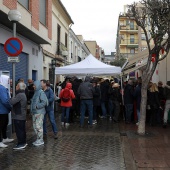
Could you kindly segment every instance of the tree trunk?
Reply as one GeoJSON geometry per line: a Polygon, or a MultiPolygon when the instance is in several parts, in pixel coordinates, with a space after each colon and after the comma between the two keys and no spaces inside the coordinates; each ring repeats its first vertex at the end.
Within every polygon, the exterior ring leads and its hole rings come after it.
{"type": "Polygon", "coordinates": [[[145,135],[145,130],[146,114],[147,98],[147,94],[148,84],[150,80],[150,78],[148,74],[147,74],[145,70],[144,73],[142,77],[142,82],[141,93],[141,97],[140,112],[140,119],[138,129],[138,134],[141,135],[145,135]]]}

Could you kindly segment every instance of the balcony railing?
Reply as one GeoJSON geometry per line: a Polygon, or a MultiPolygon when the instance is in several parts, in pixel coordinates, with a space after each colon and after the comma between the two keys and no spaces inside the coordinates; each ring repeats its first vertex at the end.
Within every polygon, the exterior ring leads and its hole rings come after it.
{"type": "Polygon", "coordinates": [[[120,57],[124,58],[128,58],[133,56],[137,53],[120,53],[120,57]]]}
{"type": "Polygon", "coordinates": [[[125,30],[129,31],[127,30],[132,31],[138,31],[138,26],[136,25],[132,26],[134,25],[120,25],[120,30],[125,30]]]}
{"type": "Polygon", "coordinates": [[[128,39],[121,39],[120,41],[120,45],[125,45],[138,44],[138,39],[135,39],[132,38],[128,39]]]}

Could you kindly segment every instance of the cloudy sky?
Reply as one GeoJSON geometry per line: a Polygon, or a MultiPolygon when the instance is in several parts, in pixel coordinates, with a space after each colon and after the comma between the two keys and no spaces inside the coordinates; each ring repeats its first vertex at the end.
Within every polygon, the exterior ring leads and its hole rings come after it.
{"type": "Polygon", "coordinates": [[[96,40],[98,44],[99,45],[105,50],[105,54],[109,54],[113,51],[114,52],[115,51],[116,39],[117,29],[118,17],[121,11],[123,13],[124,5],[133,3],[135,1],[133,0],[61,0],[64,5],[69,13],[71,17],[74,22],[74,24],[72,28],[77,35],[83,35],[84,39],[87,40],[96,40]]]}

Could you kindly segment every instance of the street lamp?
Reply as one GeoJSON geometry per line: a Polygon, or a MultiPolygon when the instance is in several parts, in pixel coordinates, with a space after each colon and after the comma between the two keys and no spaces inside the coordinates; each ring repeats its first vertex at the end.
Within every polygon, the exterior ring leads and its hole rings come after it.
{"type": "MultiPolygon", "coordinates": [[[[22,17],[20,12],[16,10],[10,10],[8,14],[8,18],[13,24],[13,37],[16,37],[16,23],[20,21],[22,17]]],[[[12,68],[13,72],[12,75],[13,73],[12,77],[12,81],[13,91],[13,97],[15,97],[15,62],[12,63],[12,68]]]]}
{"type": "Polygon", "coordinates": [[[56,58],[55,58],[51,60],[51,69],[52,67],[53,76],[52,81],[54,82],[52,82],[54,86],[55,89],[55,69],[57,62],[56,58]]]}

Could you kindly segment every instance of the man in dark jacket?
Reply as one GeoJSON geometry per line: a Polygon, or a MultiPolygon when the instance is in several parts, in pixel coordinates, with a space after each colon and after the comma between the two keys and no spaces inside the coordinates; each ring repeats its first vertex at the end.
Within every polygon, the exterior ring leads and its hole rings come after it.
{"type": "Polygon", "coordinates": [[[79,85],[78,93],[80,96],[81,103],[80,110],[81,110],[80,112],[81,116],[80,121],[80,127],[83,127],[84,123],[84,117],[86,109],[86,108],[88,109],[89,117],[89,124],[92,125],[93,115],[93,99],[94,89],[91,83],[90,82],[90,77],[86,76],[85,81],[86,82],[81,83],[80,87],[79,85]]]}
{"type": "Polygon", "coordinates": [[[54,106],[53,108],[54,100],[54,95],[53,90],[49,87],[47,85],[47,81],[45,80],[41,80],[41,82],[42,88],[46,95],[48,100],[49,105],[45,107],[46,113],[44,116],[43,127],[43,134],[45,135],[47,134],[46,125],[46,116],[48,115],[49,118],[51,123],[54,135],[55,140],[56,139],[58,138],[57,136],[57,132],[58,132],[56,123],[54,113],[54,106]]]}
{"type": "Polygon", "coordinates": [[[12,98],[10,102],[13,107],[12,112],[12,117],[14,121],[14,124],[17,138],[18,142],[16,146],[12,149],[20,150],[18,149],[23,149],[27,146],[26,139],[26,125],[25,127],[26,119],[26,113],[27,99],[25,94],[25,90],[26,86],[23,82],[19,83],[18,84],[16,87],[16,96],[12,98]]]}
{"type": "Polygon", "coordinates": [[[126,113],[126,122],[127,124],[131,123],[131,119],[133,111],[134,94],[133,81],[131,80],[129,80],[127,85],[125,86],[124,93],[124,101],[126,113]]]}
{"type": "Polygon", "coordinates": [[[164,115],[164,122],[163,127],[166,128],[167,124],[168,117],[168,113],[170,109],[170,81],[167,81],[167,85],[165,85],[164,90],[164,96],[166,100],[165,108],[164,115]]]}
{"type": "Polygon", "coordinates": [[[141,92],[142,80],[140,79],[138,79],[138,84],[135,89],[134,96],[136,100],[137,109],[137,113],[138,121],[136,124],[137,126],[139,124],[140,118],[140,111],[141,97],[141,92]]]}

